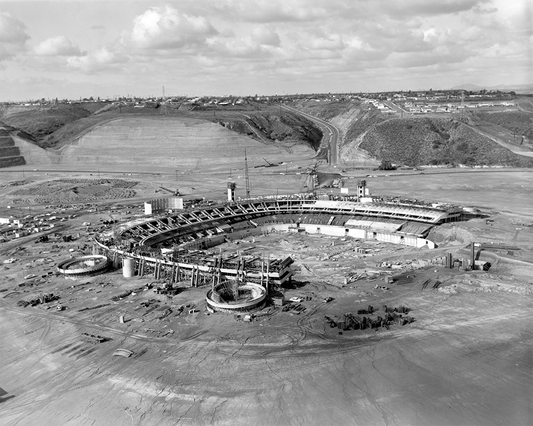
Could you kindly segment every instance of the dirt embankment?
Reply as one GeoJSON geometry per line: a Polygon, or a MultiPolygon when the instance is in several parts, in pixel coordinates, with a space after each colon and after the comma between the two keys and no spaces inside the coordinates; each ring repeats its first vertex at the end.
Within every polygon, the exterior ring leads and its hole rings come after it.
{"type": "Polygon", "coordinates": [[[281,114],[265,113],[243,114],[239,117],[232,118],[221,120],[217,120],[218,123],[235,132],[249,136],[262,142],[270,142],[286,144],[288,145],[301,144],[307,145],[316,151],[319,148],[322,137],[322,132],[309,119],[286,112],[281,114]]]}
{"type": "Polygon", "coordinates": [[[208,109],[199,107],[186,111],[176,108],[136,108],[132,106],[112,107],[108,104],[97,103],[73,105],[59,105],[51,107],[27,106],[5,106],[0,109],[0,118],[11,131],[43,148],[59,148],[73,143],[98,126],[113,120],[130,117],[159,117],[163,115],[177,119],[190,118],[206,120],[217,123],[236,133],[248,136],[263,143],[271,144],[289,149],[296,145],[304,145],[316,150],[320,144],[322,133],[312,122],[300,116],[286,112],[281,113],[278,109],[268,105],[247,105],[222,107],[212,106],[208,109]]]}

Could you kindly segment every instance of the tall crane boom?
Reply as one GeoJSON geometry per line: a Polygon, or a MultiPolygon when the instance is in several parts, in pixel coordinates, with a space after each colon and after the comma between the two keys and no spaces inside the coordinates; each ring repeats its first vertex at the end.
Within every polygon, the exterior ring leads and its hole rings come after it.
{"type": "Polygon", "coordinates": [[[250,198],[250,185],[249,176],[248,165],[246,149],[245,147],[245,182],[246,194],[246,198],[250,198]]]}

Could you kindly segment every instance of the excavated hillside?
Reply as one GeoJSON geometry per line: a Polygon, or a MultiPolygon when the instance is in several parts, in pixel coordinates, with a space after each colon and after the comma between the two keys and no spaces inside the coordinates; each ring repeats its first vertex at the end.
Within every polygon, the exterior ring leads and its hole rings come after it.
{"type": "Polygon", "coordinates": [[[285,161],[291,153],[294,160],[314,156],[314,150],[303,144],[284,146],[273,143],[265,143],[230,130],[221,125],[202,119],[188,117],[156,116],[135,117],[126,115],[94,127],[81,135],[75,142],[64,146],[59,150],[60,161],[64,164],[105,164],[120,165],[133,164],[147,166],[183,167],[193,169],[199,169],[203,166],[228,165],[235,163],[242,163],[245,148],[252,165],[254,160],[264,162],[263,157],[273,161],[285,161]]]}
{"type": "MultiPolygon", "coordinates": [[[[194,167],[203,162],[218,162],[225,164],[243,156],[243,148],[248,148],[249,159],[267,157],[273,161],[285,161],[286,154],[294,154],[294,160],[304,157],[312,157],[320,145],[322,133],[312,122],[301,116],[267,105],[252,103],[241,105],[211,106],[205,107],[191,105],[187,108],[162,107],[158,103],[140,108],[132,105],[108,108],[109,104],[93,103],[84,103],[49,107],[11,105],[2,107],[0,114],[4,118],[6,128],[12,136],[17,138],[18,160],[5,158],[5,165],[62,163],[67,164],[138,164],[194,167]]],[[[6,155],[14,154],[4,149],[6,155]]]]}
{"type": "Polygon", "coordinates": [[[202,119],[216,123],[239,134],[247,136],[264,143],[269,143],[290,150],[292,146],[302,144],[316,150],[320,144],[322,133],[312,122],[296,114],[281,110],[274,106],[251,102],[241,105],[231,105],[219,106],[215,105],[203,106],[191,104],[186,108],[171,106],[166,107],[155,103],[148,103],[141,108],[131,105],[127,106],[94,102],[68,105],[62,104],[47,107],[33,106],[5,105],[0,108],[0,119],[21,137],[34,142],[42,148],[60,148],[73,142],[97,127],[118,118],[137,117],[141,118],[150,117],[158,118],[163,115],[178,119],[185,118],[202,119]]]}
{"type": "Polygon", "coordinates": [[[303,144],[308,146],[314,150],[318,150],[322,137],[322,132],[311,122],[303,117],[285,111],[281,114],[275,114],[267,112],[244,114],[240,117],[231,118],[223,120],[216,120],[219,124],[235,132],[252,137],[266,143],[272,143],[276,145],[284,146],[290,149],[294,146],[299,144],[303,144]]]}

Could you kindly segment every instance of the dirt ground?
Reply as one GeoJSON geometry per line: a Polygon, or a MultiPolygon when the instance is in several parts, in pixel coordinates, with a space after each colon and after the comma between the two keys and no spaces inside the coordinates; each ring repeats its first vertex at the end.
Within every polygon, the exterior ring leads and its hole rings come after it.
{"type": "MultiPolygon", "coordinates": [[[[65,166],[36,171],[20,168],[0,173],[0,215],[54,214],[58,221],[47,242],[36,242],[38,235],[0,244],[0,424],[5,425],[293,425],[530,425],[533,421],[533,319],[533,245],[532,172],[505,170],[395,174],[356,170],[344,172],[349,189],[354,188],[356,180],[365,177],[372,193],[454,203],[481,208],[493,220],[479,219],[440,226],[434,233],[439,249],[423,250],[370,241],[296,234],[274,233],[225,244],[223,250],[294,257],[296,274],[293,283],[283,290],[286,298],[302,297],[301,310],[264,307],[250,323],[226,314],[209,314],[205,308],[205,288],[190,289],[184,282],[180,294],[172,298],[155,294],[147,285],[155,281],[150,277],[124,279],[120,270],[73,280],[54,274],[57,263],[74,255],[92,253],[91,237],[111,218],[126,220],[141,214],[142,200],[161,196],[160,185],[185,192],[186,198],[201,197],[223,200],[228,179],[238,182],[238,195],[245,194],[242,164],[231,171],[217,168],[181,173],[171,169],[121,170],[82,168],[67,173],[65,166]],[[410,308],[414,323],[375,331],[341,330],[330,327],[324,316],[339,317],[370,305],[383,314],[383,305],[410,308]],[[39,202],[44,183],[57,179],[118,179],[138,184],[126,188],[135,192],[131,197],[104,199],[100,190],[78,189],[75,201],[61,198],[39,202]],[[456,257],[468,256],[466,245],[472,241],[503,243],[518,248],[512,252],[482,252],[480,257],[494,264],[488,272],[449,270],[432,261],[451,251],[456,257]],[[46,293],[60,295],[59,301],[23,308],[17,303],[46,293]],[[401,284],[386,284],[385,276],[402,271],[413,273],[414,281],[401,284]],[[131,358],[112,356],[118,348],[133,351],[131,358]],[[428,280],[441,286],[422,288],[428,280]],[[61,311],[54,309],[58,302],[68,309],[61,311]],[[62,241],[68,234],[74,241],[62,241]],[[101,343],[93,335],[106,338],[101,343]]],[[[312,161],[251,170],[252,195],[296,192],[305,179],[302,172],[312,161]]]]}

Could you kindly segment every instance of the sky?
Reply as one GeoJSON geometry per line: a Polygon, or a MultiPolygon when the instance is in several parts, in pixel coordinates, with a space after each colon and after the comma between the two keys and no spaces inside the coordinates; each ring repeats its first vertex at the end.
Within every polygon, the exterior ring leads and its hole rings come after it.
{"type": "Polygon", "coordinates": [[[0,0],[0,101],[17,101],[45,98],[76,99],[82,97],[161,96],[164,88],[166,96],[237,95],[348,92],[372,92],[394,90],[445,89],[468,83],[484,87],[533,83],[533,3],[529,0],[171,0],[56,0],[52,1],[0,0]]]}

